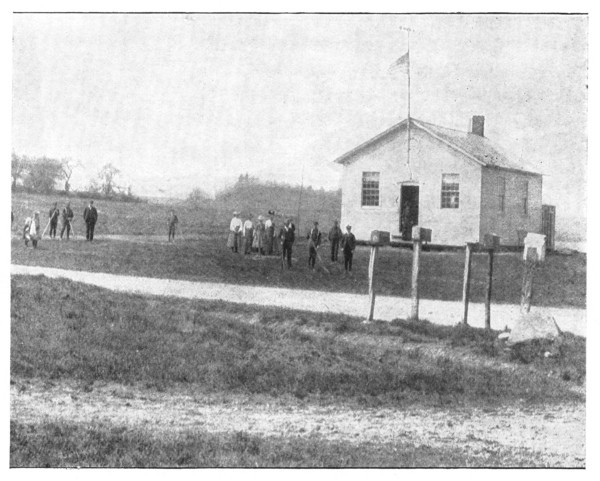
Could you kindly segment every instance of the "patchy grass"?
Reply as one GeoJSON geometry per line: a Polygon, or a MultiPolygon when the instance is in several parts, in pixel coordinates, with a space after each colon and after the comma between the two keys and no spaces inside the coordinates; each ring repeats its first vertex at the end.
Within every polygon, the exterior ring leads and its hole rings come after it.
{"type": "MultiPolygon", "coordinates": [[[[318,268],[316,273],[309,271],[307,264],[307,248],[302,239],[293,250],[296,261],[292,270],[282,270],[279,257],[264,257],[260,259],[233,253],[225,247],[225,235],[217,234],[210,238],[172,244],[167,243],[96,240],[92,243],[42,240],[37,250],[27,249],[18,238],[12,241],[12,263],[150,277],[260,285],[342,292],[366,293],[368,289],[368,277],[369,247],[358,247],[354,256],[354,277],[345,277],[342,262],[334,264],[327,261],[327,245],[320,253],[331,275],[326,275],[318,268]]],[[[537,271],[534,286],[533,305],[586,308],[586,255],[552,255],[537,271]]],[[[460,252],[423,252],[420,274],[420,297],[429,299],[461,301],[464,254],[460,252]]],[[[380,250],[376,272],[375,287],[377,294],[409,297],[411,287],[412,251],[404,249],[386,248],[380,250]]],[[[522,262],[519,253],[508,253],[495,256],[493,302],[518,304],[520,300],[522,262]]],[[[487,258],[485,254],[474,254],[471,296],[472,302],[483,302],[485,297],[487,258]]]]}
{"type": "Polygon", "coordinates": [[[230,434],[212,434],[195,430],[166,436],[154,437],[145,432],[126,428],[90,424],[86,426],[61,422],[49,422],[42,424],[27,424],[11,421],[10,432],[10,467],[266,467],[482,467],[541,467],[537,456],[525,449],[511,449],[491,443],[482,453],[475,454],[463,448],[439,448],[404,442],[388,443],[372,442],[358,444],[324,440],[318,436],[307,438],[290,436],[262,437],[242,431],[230,434]]]}
{"type": "Polygon", "coordinates": [[[583,399],[573,388],[585,382],[585,339],[567,337],[571,352],[581,355],[559,360],[550,358],[528,365],[512,361],[491,343],[491,334],[472,328],[435,326],[425,322],[398,321],[365,325],[357,318],[327,314],[316,315],[280,309],[124,294],[62,280],[52,280],[42,277],[16,276],[11,279],[11,375],[24,377],[73,378],[92,383],[97,380],[114,381],[125,384],[141,382],[158,390],[176,384],[194,384],[209,392],[233,392],[304,398],[341,400],[370,405],[417,403],[436,404],[493,403],[523,400],[543,403],[583,399]]]}

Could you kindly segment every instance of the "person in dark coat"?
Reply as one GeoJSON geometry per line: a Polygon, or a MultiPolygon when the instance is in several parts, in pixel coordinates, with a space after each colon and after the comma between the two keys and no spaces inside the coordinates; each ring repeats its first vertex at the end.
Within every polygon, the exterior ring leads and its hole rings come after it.
{"type": "Polygon", "coordinates": [[[341,242],[343,252],[344,256],[344,264],[345,270],[351,272],[352,268],[353,253],[356,245],[356,239],[354,235],[351,231],[351,226],[347,224],[346,228],[347,232],[343,236],[341,242]]]}
{"type": "Polygon", "coordinates": [[[337,262],[338,258],[339,244],[343,235],[342,231],[337,220],[335,219],[334,224],[329,233],[328,238],[331,244],[331,262],[337,262]]]}
{"type": "Polygon", "coordinates": [[[287,219],[284,225],[281,229],[279,235],[282,242],[282,253],[283,259],[287,259],[287,266],[289,270],[292,266],[292,247],[295,240],[295,227],[291,219],[287,219]]]}
{"type": "Polygon", "coordinates": [[[175,239],[176,228],[178,223],[178,218],[174,211],[174,209],[171,209],[169,215],[167,222],[168,222],[168,242],[174,241],[175,239]]]}
{"type": "Polygon", "coordinates": [[[61,240],[66,229],[66,236],[67,240],[69,239],[71,230],[72,228],[71,223],[74,217],[74,214],[70,206],[70,202],[67,202],[65,207],[63,208],[61,216],[62,226],[60,236],[61,240]]]}
{"type": "Polygon", "coordinates": [[[57,203],[55,202],[52,207],[49,211],[49,224],[50,228],[49,235],[52,238],[56,238],[56,234],[59,216],[60,216],[60,211],[57,207],[57,203]]]}
{"type": "Polygon", "coordinates": [[[309,249],[309,253],[308,264],[310,269],[314,269],[315,264],[317,255],[317,249],[321,242],[321,233],[318,228],[318,222],[314,221],[314,226],[311,230],[307,236],[309,249]]]}
{"type": "Polygon", "coordinates": [[[86,241],[93,241],[94,232],[96,221],[97,223],[98,215],[97,210],[93,204],[93,200],[90,200],[89,205],[85,208],[83,216],[86,224],[86,241]]]}

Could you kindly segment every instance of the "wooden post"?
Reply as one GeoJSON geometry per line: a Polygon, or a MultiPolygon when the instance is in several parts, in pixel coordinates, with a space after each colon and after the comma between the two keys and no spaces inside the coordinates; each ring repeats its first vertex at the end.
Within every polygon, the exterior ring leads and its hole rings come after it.
{"type": "Polygon", "coordinates": [[[371,246],[369,266],[368,272],[369,280],[369,312],[367,322],[372,322],[374,313],[375,298],[375,294],[373,286],[374,274],[374,267],[378,250],[378,246],[371,246]]]}
{"type": "Polygon", "coordinates": [[[485,300],[485,327],[487,330],[491,329],[491,303],[492,293],[493,271],[493,267],[494,249],[488,249],[488,267],[487,286],[485,300]]]}
{"type": "Polygon", "coordinates": [[[463,289],[462,293],[463,297],[463,322],[465,325],[468,324],[468,308],[470,287],[471,273],[471,263],[473,243],[467,242],[465,252],[465,265],[464,272],[463,289]]]}
{"type": "Polygon", "coordinates": [[[533,282],[534,274],[538,261],[537,249],[532,248],[528,248],[524,266],[522,287],[521,296],[521,313],[525,314],[530,312],[533,290],[533,282]]]}
{"type": "Polygon", "coordinates": [[[418,320],[419,316],[419,306],[418,285],[418,281],[420,261],[421,240],[413,240],[413,253],[412,276],[411,299],[412,299],[411,312],[410,320],[418,320]]]}

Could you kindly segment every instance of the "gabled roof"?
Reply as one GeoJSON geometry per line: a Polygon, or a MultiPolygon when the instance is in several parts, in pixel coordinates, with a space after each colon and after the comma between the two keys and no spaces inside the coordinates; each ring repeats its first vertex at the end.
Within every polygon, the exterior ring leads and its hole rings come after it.
{"type": "MultiPolygon", "coordinates": [[[[538,175],[542,175],[524,169],[521,165],[512,161],[492,142],[488,138],[471,133],[451,129],[411,118],[410,122],[411,128],[418,128],[462,154],[473,162],[485,167],[513,170],[538,175]]],[[[379,143],[388,137],[405,129],[408,121],[405,119],[378,135],[356,147],[338,158],[334,162],[342,164],[351,164],[356,158],[356,154],[379,143]]]]}

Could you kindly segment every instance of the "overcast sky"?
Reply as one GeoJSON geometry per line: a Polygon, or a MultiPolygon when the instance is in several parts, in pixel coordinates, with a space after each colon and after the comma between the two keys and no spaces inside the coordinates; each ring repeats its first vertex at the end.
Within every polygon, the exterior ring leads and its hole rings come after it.
{"type": "Polygon", "coordinates": [[[411,37],[411,113],[414,118],[465,131],[472,115],[480,114],[486,117],[486,135],[525,166],[544,174],[544,202],[555,204],[564,215],[584,214],[587,137],[587,18],[583,16],[545,15],[123,15],[16,14],[14,19],[13,82],[13,150],[18,154],[73,158],[85,166],[74,173],[74,186],[86,186],[103,164],[110,162],[122,170],[121,182],[140,195],[184,195],[197,186],[213,192],[246,172],[261,178],[299,184],[304,166],[304,182],[315,187],[338,188],[341,169],[331,162],[343,153],[406,117],[406,75],[387,73],[390,64],[407,51],[406,36],[398,28],[402,25],[415,29],[411,37]]]}

